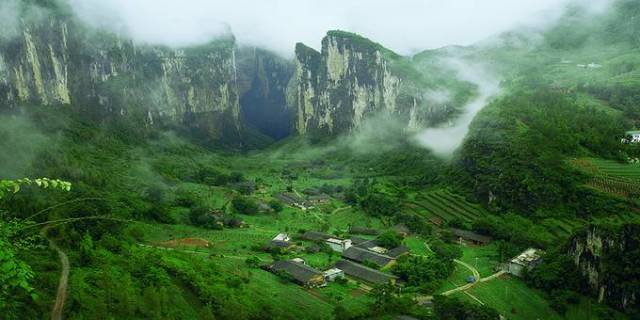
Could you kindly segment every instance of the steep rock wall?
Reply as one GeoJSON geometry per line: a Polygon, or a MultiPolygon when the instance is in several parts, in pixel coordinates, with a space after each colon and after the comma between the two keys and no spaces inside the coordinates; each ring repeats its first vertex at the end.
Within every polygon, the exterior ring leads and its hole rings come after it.
{"type": "Polygon", "coordinates": [[[640,295],[640,271],[637,264],[640,259],[640,224],[628,224],[620,226],[595,225],[576,235],[570,242],[569,253],[585,278],[590,289],[598,298],[599,302],[605,302],[620,309],[637,309],[640,295]]]}
{"type": "Polygon", "coordinates": [[[240,129],[240,109],[237,82],[236,50],[233,38],[219,40],[206,45],[190,48],[176,49],[159,46],[139,45],[113,34],[89,29],[71,17],[52,14],[45,18],[23,22],[18,35],[0,43],[0,107],[15,108],[28,104],[73,106],[81,108],[100,118],[131,115],[143,119],[146,125],[162,123],[185,125],[199,129],[210,138],[220,138],[225,134],[236,134],[240,129]]]}
{"type": "Polygon", "coordinates": [[[427,106],[423,94],[428,88],[422,81],[420,73],[412,67],[409,59],[400,56],[369,40],[350,33],[339,31],[332,31],[322,40],[322,51],[318,52],[300,43],[296,47],[295,73],[289,88],[289,103],[294,109],[294,127],[299,134],[317,133],[326,134],[339,134],[360,127],[365,119],[381,114],[392,115],[404,123],[409,130],[430,122],[426,119],[439,112],[433,105],[427,106]]]}

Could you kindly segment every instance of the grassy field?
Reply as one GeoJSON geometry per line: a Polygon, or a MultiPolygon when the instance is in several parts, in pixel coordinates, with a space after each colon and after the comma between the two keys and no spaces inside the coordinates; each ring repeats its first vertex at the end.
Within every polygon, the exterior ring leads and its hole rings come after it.
{"type": "MultiPolygon", "coordinates": [[[[549,305],[541,293],[528,287],[519,279],[507,276],[487,282],[481,282],[467,292],[472,295],[490,307],[494,308],[501,314],[510,319],[518,320],[541,319],[563,319],[549,305]]],[[[477,303],[474,299],[463,293],[456,293],[454,296],[468,301],[473,303],[477,303]]]]}
{"type": "Polygon", "coordinates": [[[491,244],[484,246],[462,246],[463,256],[458,260],[460,260],[472,266],[477,269],[481,277],[486,277],[496,273],[495,268],[500,262],[500,258],[495,244],[491,244]]]}

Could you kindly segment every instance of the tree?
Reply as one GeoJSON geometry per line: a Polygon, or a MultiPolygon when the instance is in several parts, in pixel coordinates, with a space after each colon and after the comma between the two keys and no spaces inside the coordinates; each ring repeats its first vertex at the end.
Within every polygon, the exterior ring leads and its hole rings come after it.
{"type": "Polygon", "coordinates": [[[279,201],[275,199],[273,199],[269,201],[269,206],[277,213],[281,212],[284,208],[283,204],[279,201]]]}
{"type": "Polygon", "coordinates": [[[255,214],[259,211],[259,207],[255,201],[248,197],[241,196],[233,199],[232,201],[232,205],[236,212],[240,214],[251,215],[255,214]]]}
{"type": "Polygon", "coordinates": [[[372,311],[377,315],[396,315],[405,313],[413,307],[416,303],[409,297],[400,295],[400,289],[391,283],[376,286],[370,293],[374,300],[372,307],[372,311]]]}
{"type": "Polygon", "coordinates": [[[380,246],[390,249],[395,248],[401,245],[402,243],[402,237],[395,232],[395,231],[390,230],[381,234],[376,240],[378,242],[380,246]]]}
{"type": "MultiPolygon", "coordinates": [[[[34,222],[15,219],[9,219],[6,214],[0,211],[0,310],[6,310],[11,313],[12,303],[18,295],[25,294],[31,295],[32,299],[36,297],[30,282],[34,275],[29,265],[16,257],[16,253],[20,250],[32,244],[29,241],[21,236],[21,230],[27,225],[34,222]]],[[[14,194],[19,192],[23,186],[34,186],[46,189],[56,189],[66,191],[71,190],[71,183],[59,180],[45,178],[33,179],[25,179],[16,180],[0,180],[0,201],[5,200],[8,195],[14,194]]]]}

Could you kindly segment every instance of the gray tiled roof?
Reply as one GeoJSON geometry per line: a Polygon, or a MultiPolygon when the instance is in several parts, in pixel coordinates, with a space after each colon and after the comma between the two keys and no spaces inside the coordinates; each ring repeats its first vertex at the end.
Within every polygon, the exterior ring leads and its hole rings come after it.
{"type": "Polygon", "coordinates": [[[375,264],[380,267],[383,267],[395,259],[388,256],[379,254],[359,247],[353,246],[343,252],[342,255],[345,258],[361,263],[367,261],[375,264]]]}
{"type": "Polygon", "coordinates": [[[491,237],[478,234],[474,232],[470,231],[453,228],[450,228],[451,231],[455,236],[481,243],[487,243],[491,241],[492,239],[491,237]]]}
{"type": "Polygon", "coordinates": [[[313,277],[322,276],[321,272],[311,267],[298,262],[292,261],[275,261],[271,267],[272,270],[278,272],[284,272],[294,278],[295,280],[305,284],[310,281],[313,277]]]}
{"type": "Polygon", "coordinates": [[[337,262],[335,267],[344,271],[348,275],[365,281],[376,284],[383,284],[388,282],[397,278],[397,277],[379,271],[348,260],[341,260],[337,262]]]}

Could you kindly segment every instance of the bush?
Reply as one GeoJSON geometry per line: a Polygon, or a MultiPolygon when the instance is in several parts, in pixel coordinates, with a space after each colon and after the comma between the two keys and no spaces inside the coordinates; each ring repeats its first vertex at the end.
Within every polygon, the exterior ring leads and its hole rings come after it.
{"type": "Polygon", "coordinates": [[[232,206],[237,213],[242,214],[248,215],[252,215],[256,214],[259,210],[257,203],[252,199],[248,197],[240,196],[242,197],[237,197],[232,200],[232,206]]]}

